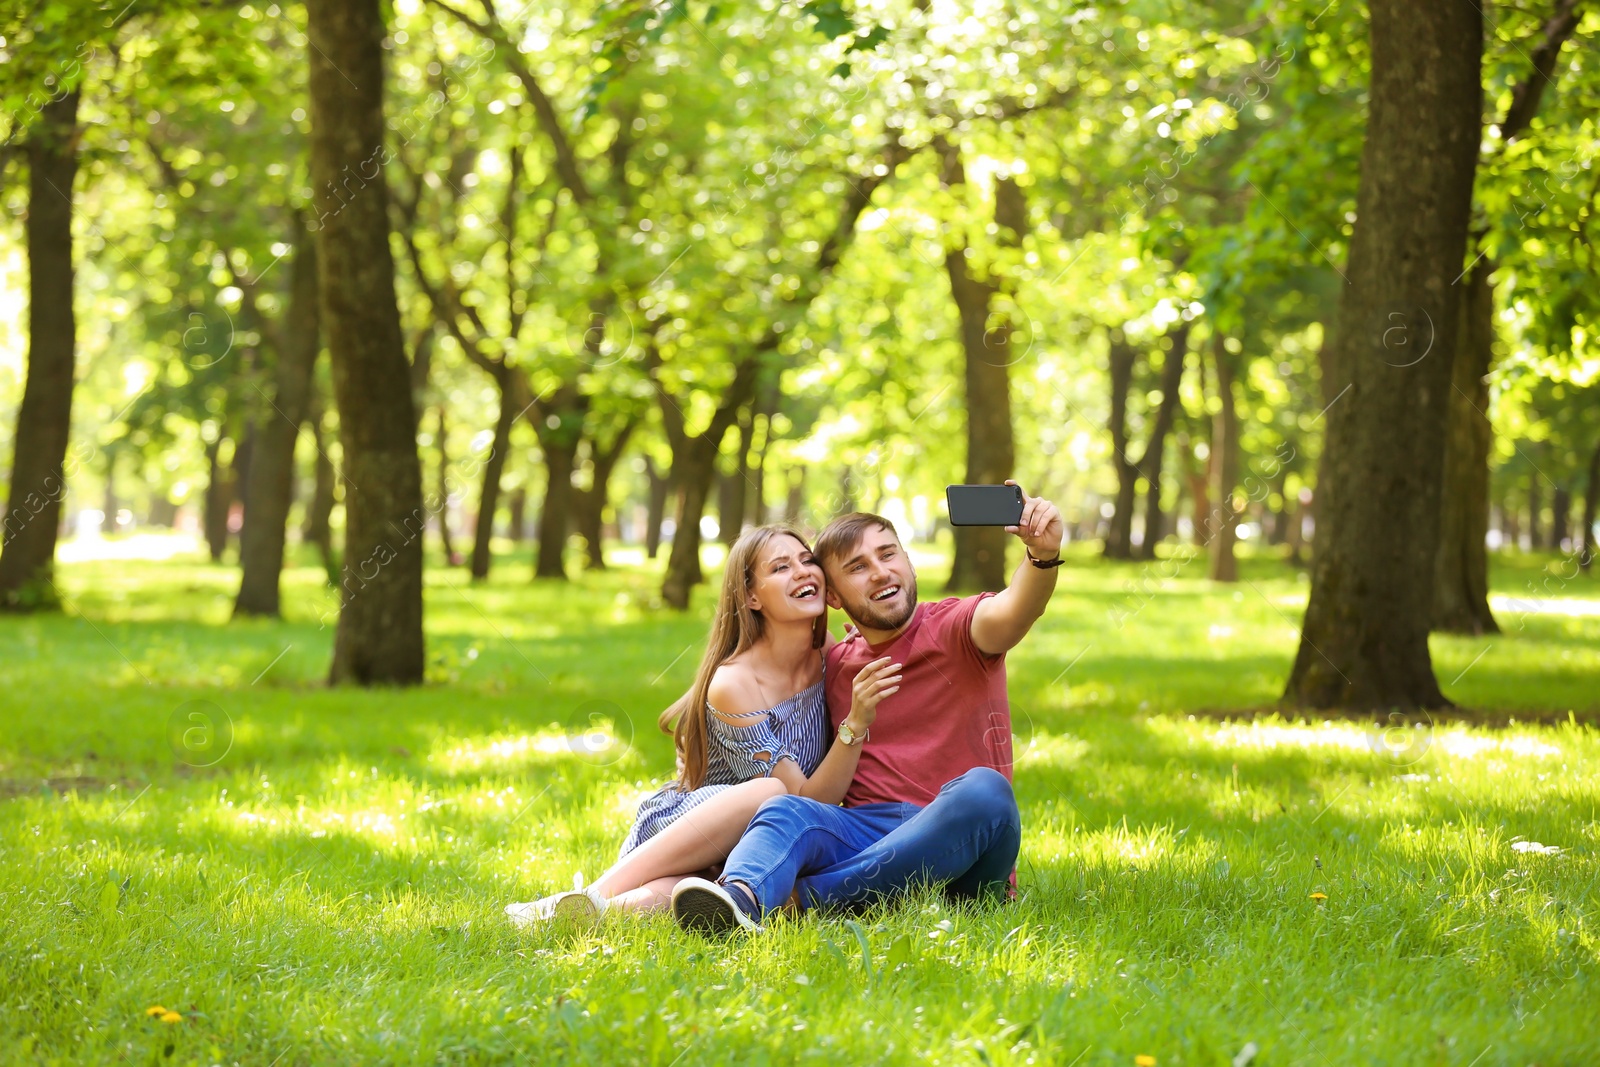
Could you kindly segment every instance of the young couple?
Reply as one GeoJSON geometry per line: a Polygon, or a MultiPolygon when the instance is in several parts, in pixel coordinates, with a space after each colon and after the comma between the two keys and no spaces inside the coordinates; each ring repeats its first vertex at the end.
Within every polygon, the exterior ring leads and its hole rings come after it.
{"type": "Polygon", "coordinates": [[[1021,539],[1028,553],[1005,591],[918,605],[915,571],[891,524],[876,515],[853,513],[830,522],[811,549],[794,530],[775,524],[745,531],[731,549],[708,646],[690,690],[660,717],[663,730],[675,726],[678,778],[643,801],[617,863],[590,886],[505,908],[515,923],[594,918],[608,911],[671,910],[681,926],[706,932],[756,929],[769,911],[843,907],[893,897],[918,884],[942,884],[951,896],[970,897],[1008,892],[1020,843],[1020,815],[1011,789],[1011,738],[1004,658],[1043,613],[1054,589],[1064,526],[1058,508],[1046,500],[1025,496],[1020,524],[1005,529],[1021,539]],[[836,643],[826,629],[827,606],[844,609],[855,630],[836,643]]]}

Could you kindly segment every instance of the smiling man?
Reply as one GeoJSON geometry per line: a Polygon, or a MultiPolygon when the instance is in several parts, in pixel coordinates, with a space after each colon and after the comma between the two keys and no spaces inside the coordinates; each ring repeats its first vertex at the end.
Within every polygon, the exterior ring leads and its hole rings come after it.
{"type": "Polygon", "coordinates": [[[838,907],[891,898],[918,884],[942,884],[952,896],[969,898],[1005,892],[1012,881],[1020,840],[1020,818],[1011,786],[1011,737],[1004,657],[1042,615],[1055,588],[1063,526],[1057,506],[1026,494],[1020,524],[1005,528],[1023,541],[1027,555],[1006,591],[918,604],[915,569],[888,520],[858,512],[835,519],[816,540],[815,553],[828,578],[827,602],[846,611],[856,631],[831,649],[827,661],[827,706],[842,741],[864,746],[843,808],[788,794],[765,802],[728,859],[717,883],[688,878],[674,892],[673,912],[681,926],[699,930],[758,929],[762,915],[784,905],[799,909],[838,907]],[[858,739],[844,726],[858,672],[888,656],[903,675],[898,691],[880,701],[872,728],[858,739]]]}

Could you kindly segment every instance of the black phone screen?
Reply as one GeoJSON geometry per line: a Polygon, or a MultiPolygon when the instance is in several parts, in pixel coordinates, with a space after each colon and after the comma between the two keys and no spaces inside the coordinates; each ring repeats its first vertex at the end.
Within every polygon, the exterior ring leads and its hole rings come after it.
{"type": "Polygon", "coordinates": [[[1003,485],[949,485],[946,492],[950,523],[955,526],[1004,526],[1015,525],[1020,521],[1024,507],[1022,490],[1020,486],[1003,485]]]}

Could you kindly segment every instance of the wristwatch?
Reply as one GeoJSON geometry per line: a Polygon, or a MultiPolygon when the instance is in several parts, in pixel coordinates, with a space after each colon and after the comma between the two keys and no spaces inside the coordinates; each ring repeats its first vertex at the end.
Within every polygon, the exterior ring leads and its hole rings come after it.
{"type": "Polygon", "coordinates": [[[838,729],[838,739],[847,746],[853,746],[861,744],[870,734],[870,729],[858,734],[849,726],[847,721],[842,721],[838,729]]]}
{"type": "Polygon", "coordinates": [[[1051,560],[1041,560],[1033,556],[1030,550],[1025,549],[1028,558],[1032,565],[1041,569],[1052,569],[1060,566],[1065,562],[1063,557],[1058,553],[1057,557],[1051,560]]]}

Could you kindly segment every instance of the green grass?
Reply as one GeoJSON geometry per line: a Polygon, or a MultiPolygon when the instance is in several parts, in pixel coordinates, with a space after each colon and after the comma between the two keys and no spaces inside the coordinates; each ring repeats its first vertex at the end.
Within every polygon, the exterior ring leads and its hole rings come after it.
{"type": "MultiPolygon", "coordinates": [[[[67,615],[0,619],[0,1062],[238,1064],[433,1062],[1127,1064],[1226,1064],[1253,1042],[1256,1064],[1589,1064],[1600,1060],[1600,894],[1600,732],[1581,722],[1600,702],[1600,617],[1530,613],[1503,637],[1435,639],[1436,671],[1456,701],[1510,715],[1576,711],[1575,721],[1487,730],[1451,723],[1417,734],[1344,722],[1218,722],[1193,711],[1259,707],[1276,700],[1293,653],[1305,578],[1272,559],[1248,559],[1237,589],[1204,582],[1197,562],[1146,588],[1143,566],[1107,566],[1075,554],[1051,612],[1010,662],[1024,836],[1016,903],[958,908],[927,894],[857,917],[775,921],[768,937],[713,942],[678,932],[667,919],[610,922],[594,933],[509,930],[499,908],[597,873],[614,857],[638,794],[671,772],[671,749],[653,717],[690,679],[705,631],[709,592],[684,617],[652,607],[657,571],[640,563],[563,585],[529,583],[525,558],[504,561],[490,586],[469,588],[460,572],[428,572],[430,686],[406,692],[323,689],[331,635],[317,620],[333,603],[309,565],[288,573],[286,622],[226,623],[237,572],[197,561],[78,563],[62,570],[67,615]],[[156,1003],[183,1014],[175,1025],[145,1016],[156,1003]],[[1522,840],[1561,847],[1556,854],[1513,849],[1522,840]]],[[[1555,560],[1497,560],[1496,591],[1517,596],[1555,560]]],[[[1600,599],[1600,581],[1586,576],[1540,595],[1600,599]]],[[[940,560],[924,557],[924,599],[935,597],[940,560]]]]}

